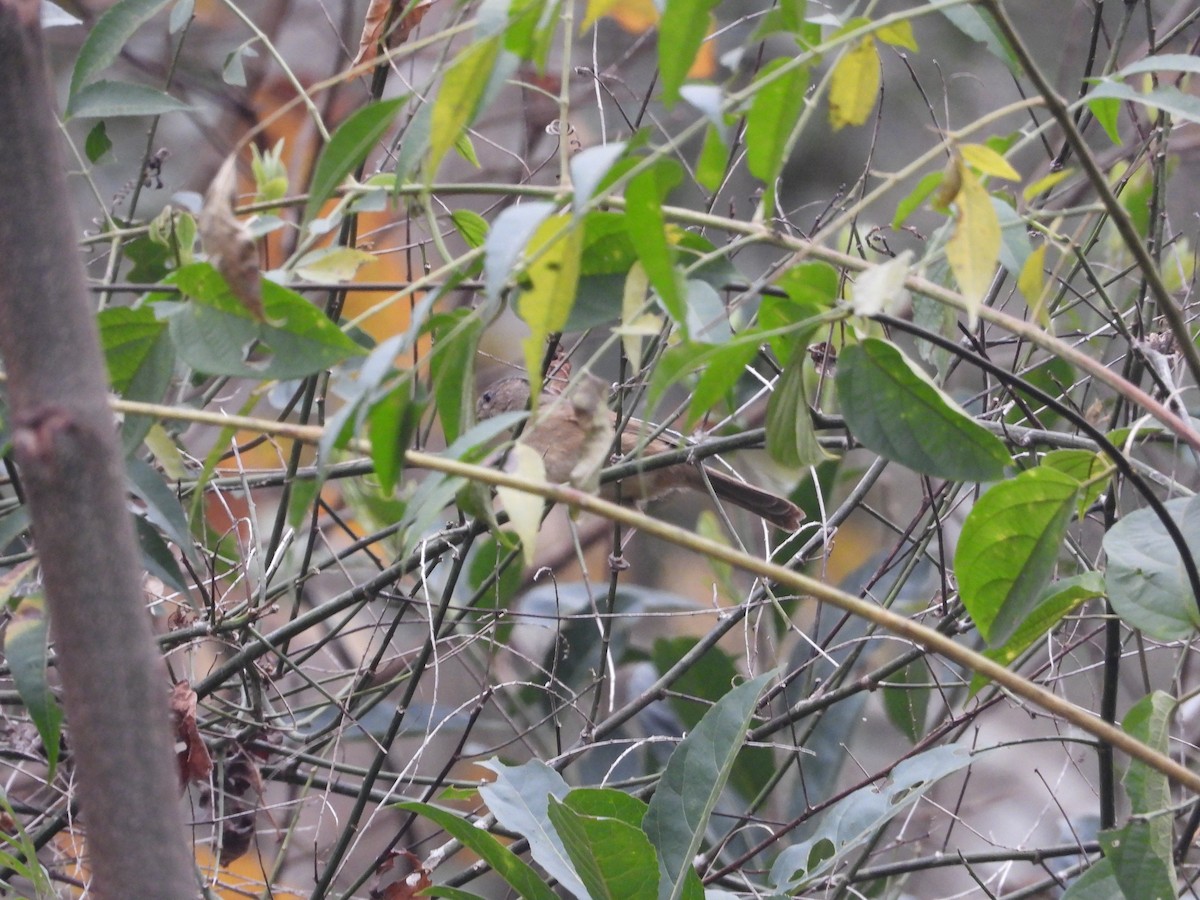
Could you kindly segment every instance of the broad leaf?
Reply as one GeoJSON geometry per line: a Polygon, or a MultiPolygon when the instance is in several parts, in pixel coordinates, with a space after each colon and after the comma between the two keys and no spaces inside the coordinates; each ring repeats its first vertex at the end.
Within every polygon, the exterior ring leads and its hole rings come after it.
{"type": "Polygon", "coordinates": [[[681,173],[679,165],[672,160],[663,160],[632,178],[626,189],[626,223],[633,246],[654,288],[667,311],[679,326],[686,328],[685,288],[683,275],[675,265],[673,251],[667,235],[662,207],[667,194],[680,181],[681,173]]]}
{"type": "Polygon", "coordinates": [[[73,95],[67,105],[66,114],[67,118],[109,118],[162,115],[173,112],[189,110],[191,106],[159,90],[140,84],[103,80],[89,84],[73,95]]]}
{"type": "Polygon", "coordinates": [[[759,697],[775,673],[766,673],[733,689],[718,701],[695,728],[680,743],[669,760],[643,822],[643,827],[657,849],[664,868],[665,888],[669,888],[669,897],[674,900],[682,896],[696,855],[702,843],[710,815],[729,777],[738,753],[746,739],[746,732],[759,697]]]}
{"type": "Polygon", "coordinates": [[[803,109],[808,77],[807,68],[795,67],[771,81],[766,80],[792,61],[781,59],[767,64],[755,82],[764,82],[756,92],[746,119],[746,163],[751,174],[760,179],[771,189],[787,161],[784,155],[789,137],[803,109]]]}
{"type": "MultiPolygon", "coordinates": [[[[1105,586],[1103,578],[1099,572],[1089,571],[1073,577],[1054,582],[1045,589],[1033,608],[1002,646],[983,650],[984,655],[1006,667],[1011,665],[1018,657],[1054,627],[1068,614],[1088,600],[1105,595],[1105,586]]],[[[976,672],[972,678],[970,689],[971,696],[990,680],[976,672]]]]}
{"type": "Polygon", "coordinates": [[[771,867],[769,882],[777,891],[790,894],[829,868],[836,862],[876,834],[882,826],[904,812],[940,780],[970,764],[972,755],[964,746],[942,746],[903,760],[893,770],[884,785],[867,785],[840,801],[822,816],[816,833],[808,839],[783,851],[771,867]]]}
{"type": "Polygon", "coordinates": [[[310,221],[317,215],[325,201],[331,197],[346,177],[360,165],[390,127],[408,98],[402,96],[376,102],[357,110],[336,129],[321,152],[314,170],[303,217],[304,221],[310,221]]]}
{"type": "Polygon", "coordinates": [[[657,900],[659,881],[658,861],[653,847],[639,826],[613,818],[582,815],[552,796],[548,800],[548,815],[586,889],[585,900],[657,900]]]}
{"type": "Polygon", "coordinates": [[[975,504],[964,523],[954,562],[961,598],[984,639],[994,647],[1010,637],[1036,605],[1058,559],[1066,529],[1073,515],[1079,486],[1078,480],[1052,469],[1041,467],[1024,471],[1015,478],[993,485],[975,504]]]}
{"type": "Polygon", "coordinates": [[[534,869],[517,857],[494,837],[453,812],[420,802],[407,801],[396,804],[396,808],[418,814],[434,822],[488,863],[521,897],[530,900],[557,900],[555,893],[548,887],[534,869]]]}
{"type": "Polygon", "coordinates": [[[931,476],[960,481],[991,481],[1000,478],[1011,459],[1002,442],[978,424],[949,398],[925,374],[909,362],[895,345],[880,339],[869,338],[843,349],[837,362],[836,384],[846,422],[852,434],[866,447],[917,472],[931,476]]]}
{"type": "Polygon", "coordinates": [[[458,140],[462,132],[475,118],[501,49],[501,36],[497,35],[475,42],[460,53],[445,73],[432,110],[429,158],[425,173],[426,185],[432,183],[442,159],[458,140]]]}
{"type": "Polygon", "coordinates": [[[479,790],[490,811],[503,826],[524,836],[529,842],[530,854],[537,863],[577,897],[587,898],[588,894],[578,876],[562,841],[548,815],[549,798],[561,801],[569,793],[569,787],[561,775],[541,761],[533,760],[519,766],[507,766],[494,759],[479,764],[497,774],[495,781],[481,786],[479,790]]]}
{"type": "MultiPolygon", "coordinates": [[[[1191,638],[1200,624],[1200,612],[1184,575],[1179,552],[1155,512],[1149,508],[1142,508],[1123,517],[1104,535],[1103,546],[1108,560],[1106,574],[1110,603],[1124,622],[1158,640],[1178,640],[1191,638]]],[[[1194,560],[1200,560],[1200,498],[1167,500],[1165,507],[1186,538],[1194,560]]]]}
{"type": "Polygon", "coordinates": [[[659,26],[658,59],[663,92],[663,100],[668,107],[674,104],[680,96],[680,89],[708,33],[711,12],[720,0],[666,0],[659,26]]]}
{"type": "Polygon", "coordinates": [[[69,90],[69,95],[73,100],[83,87],[99,72],[111,65],[118,57],[133,34],[158,12],[170,4],[174,0],[121,0],[108,8],[95,22],[78,52],[69,90]]]}
{"type": "Polygon", "coordinates": [[[180,303],[161,295],[154,305],[156,313],[167,321],[178,355],[194,369],[208,374],[240,377],[285,379],[303,377],[364,352],[313,305],[298,294],[265,278],[262,283],[262,296],[266,321],[258,321],[232,293],[222,277],[207,263],[197,263],[180,269],[169,278],[190,299],[180,303]]]}

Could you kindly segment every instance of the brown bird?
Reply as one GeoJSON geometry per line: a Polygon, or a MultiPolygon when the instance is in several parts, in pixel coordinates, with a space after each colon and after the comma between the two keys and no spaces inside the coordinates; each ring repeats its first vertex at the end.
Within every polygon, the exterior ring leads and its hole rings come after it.
{"type": "MultiPolygon", "coordinates": [[[[597,420],[605,422],[606,440],[611,441],[616,414],[606,409],[603,419],[595,414],[607,401],[598,378],[579,382],[563,395],[542,393],[534,418],[523,430],[520,441],[540,453],[545,467],[546,479],[551,482],[576,481],[581,458],[587,456],[597,437],[597,420]]],[[[686,462],[626,477],[622,482],[621,498],[628,500],[654,500],[681,488],[707,494],[710,486],[717,496],[785,530],[795,531],[804,517],[800,508],[787,499],[704,466],[686,462]]],[[[497,380],[478,396],[476,412],[480,421],[503,413],[528,409],[530,399],[529,381],[520,375],[497,380]]],[[[649,427],[639,420],[630,419],[621,434],[621,450],[624,455],[635,454],[649,427]]],[[[679,445],[659,436],[648,443],[640,453],[650,456],[678,449],[679,445]]],[[[609,496],[615,494],[615,487],[609,484],[603,492],[609,496]]]]}

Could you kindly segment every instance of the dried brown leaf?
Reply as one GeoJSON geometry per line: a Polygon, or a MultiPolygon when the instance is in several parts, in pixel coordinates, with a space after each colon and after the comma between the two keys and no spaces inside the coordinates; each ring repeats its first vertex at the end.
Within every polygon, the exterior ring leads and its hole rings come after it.
{"type": "Polygon", "coordinates": [[[409,4],[409,0],[372,0],[365,15],[358,53],[353,62],[353,66],[376,60],[382,44],[391,49],[404,42],[421,21],[434,0],[423,0],[415,5],[397,20],[395,19],[409,4]],[[389,17],[393,18],[394,25],[389,26],[389,17]]]}
{"type": "Polygon", "coordinates": [[[177,683],[172,690],[169,702],[175,726],[178,747],[177,754],[181,787],[185,787],[189,783],[206,783],[213,767],[212,760],[199,732],[196,719],[197,695],[190,687],[190,683],[185,680],[177,683]]]}
{"type": "Polygon", "coordinates": [[[262,299],[258,251],[256,244],[246,227],[234,216],[232,202],[236,186],[236,155],[230,155],[221,166],[206,195],[204,205],[198,220],[198,229],[202,246],[210,261],[226,281],[234,295],[253,316],[261,322],[266,320],[262,299]]]}

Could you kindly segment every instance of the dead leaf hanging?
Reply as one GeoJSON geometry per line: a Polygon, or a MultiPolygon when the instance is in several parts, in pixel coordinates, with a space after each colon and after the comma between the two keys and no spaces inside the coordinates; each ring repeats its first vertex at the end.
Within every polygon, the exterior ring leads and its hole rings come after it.
{"type": "Polygon", "coordinates": [[[256,243],[242,222],[234,216],[232,202],[236,186],[236,155],[230,155],[221,166],[208,191],[198,221],[198,229],[202,246],[212,264],[222,276],[239,302],[260,322],[266,319],[262,299],[258,252],[256,243]]]}
{"type": "Polygon", "coordinates": [[[358,53],[351,65],[356,66],[376,59],[382,47],[392,48],[404,42],[421,21],[434,0],[422,0],[411,7],[406,14],[402,12],[412,0],[372,0],[365,15],[358,53]]]}

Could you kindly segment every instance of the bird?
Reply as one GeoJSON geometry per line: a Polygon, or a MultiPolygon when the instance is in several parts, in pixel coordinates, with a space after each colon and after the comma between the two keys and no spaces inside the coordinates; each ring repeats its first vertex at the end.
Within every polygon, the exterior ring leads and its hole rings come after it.
{"type": "MultiPolygon", "coordinates": [[[[588,375],[559,394],[543,392],[532,418],[521,433],[520,441],[542,455],[547,482],[577,482],[581,465],[591,455],[599,440],[604,442],[602,462],[607,457],[617,415],[606,407],[607,391],[600,380],[588,375]]],[[[707,494],[710,488],[719,497],[783,529],[795,532],[804,518],[804,512],[790,500],[697,463],[686,461],[632,475],[621,480],[620,496],[623,500],[650,501],[679,490],[691,490],[707,494]]],[[[476,412],[479,421],[504,413],[524,411],[530,407],[530,382],[523,376],[507,376],[488,385],[477,397],[476,412]]],[[[660,435],[641,446],[651,427],[636,419],[629,419],[621,433],[621,454],[651,456],[679,449],[679,445],[660,435]]],[[[610,499],[616,498],[616,485],[609,484],[601,492],[610,499]]]]}

